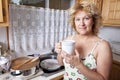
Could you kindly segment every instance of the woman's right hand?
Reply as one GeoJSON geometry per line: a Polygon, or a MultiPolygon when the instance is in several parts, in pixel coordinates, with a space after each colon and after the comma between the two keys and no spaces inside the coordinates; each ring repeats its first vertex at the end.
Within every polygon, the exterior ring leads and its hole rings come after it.
{"type": "Polygon", "coordinates": [[[57,43],[55,45],[55,52],[58,53],[57,58],[58,61],[60,65],[63,65],[63,60],[62,49],[61,42],[57,43]]]}

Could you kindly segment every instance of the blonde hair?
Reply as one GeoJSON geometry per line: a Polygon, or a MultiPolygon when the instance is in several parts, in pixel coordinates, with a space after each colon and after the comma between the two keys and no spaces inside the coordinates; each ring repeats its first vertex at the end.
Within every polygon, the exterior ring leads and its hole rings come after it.
{"type": "Polygon", "coordinates": [[[102,18],[100,13],[98,9],[95,5],[95,4],[89,2],[83,1],[84,2],[77,3],[73,5],[74,6],[70,8],[69,11],[69,21],[71,24],[72,28],[76,31],[75,22],[74,21],[76,13],[81,10],[82,11],[84,11],[88,13],[88,15],[92,17],[93,19],[93,23],[94,23],[92,27],[93,34],[96,35],[97,35],[99,31],[99,27],[101,26],[102,22],[102,18]]]}

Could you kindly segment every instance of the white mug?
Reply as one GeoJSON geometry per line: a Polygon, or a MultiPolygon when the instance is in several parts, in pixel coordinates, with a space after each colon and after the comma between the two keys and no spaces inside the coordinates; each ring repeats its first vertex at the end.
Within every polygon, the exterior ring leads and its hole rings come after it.
{"type": "Polygon", "coordinates": [[[62,42],[62,50],[68,53],[68,54],[72,54],[74,49],[75,41],[73,40],[65,40],[63,41],[62,42]]]}

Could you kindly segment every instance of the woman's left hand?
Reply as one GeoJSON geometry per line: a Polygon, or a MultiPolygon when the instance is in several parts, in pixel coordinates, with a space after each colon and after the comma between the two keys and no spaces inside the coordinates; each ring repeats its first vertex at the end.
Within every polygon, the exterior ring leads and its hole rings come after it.
{"type": "Polygon", "coordinates": [[[67,63],[68,63],[73,66],[77,66],[81,63],[80,59],[79,55],[80,56],[77,50],[75,50],[74,54],[71,55],[63,51],[62,52],[64,58],[66,62],[67,63]]]}

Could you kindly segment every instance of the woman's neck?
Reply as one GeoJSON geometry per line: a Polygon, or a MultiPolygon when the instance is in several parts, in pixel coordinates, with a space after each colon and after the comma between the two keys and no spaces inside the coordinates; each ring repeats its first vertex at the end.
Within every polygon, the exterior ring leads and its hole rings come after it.
{"type": "Polygon", "coordinates": [[[86,40],[91,39],[96,36],[92,35],[94,34],[85,35],[77,34],[78,38],[83,39],[81,40],[86,40]]]}

